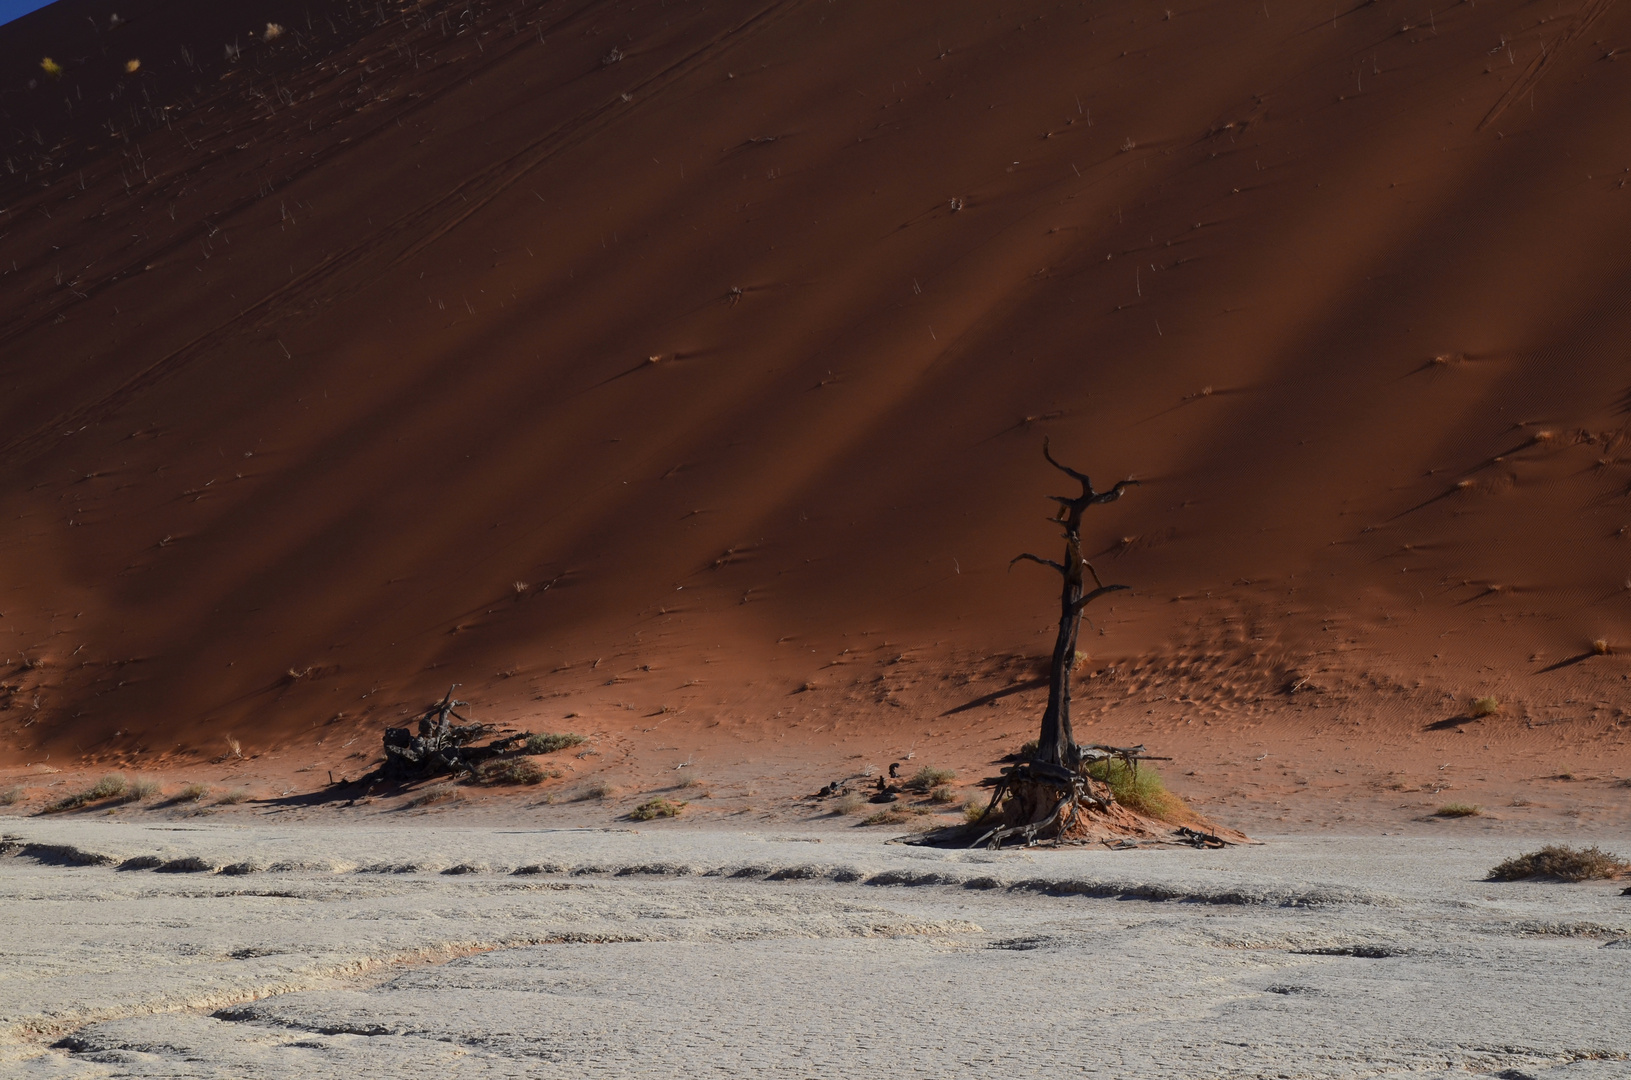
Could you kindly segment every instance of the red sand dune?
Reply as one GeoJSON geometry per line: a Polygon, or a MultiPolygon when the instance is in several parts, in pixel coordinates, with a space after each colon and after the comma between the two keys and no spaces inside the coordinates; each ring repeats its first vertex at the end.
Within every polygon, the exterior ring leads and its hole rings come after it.
{"type": "Polygon", "coordinates": [[[1086,737],[1139,738],[1200,768],[1241,741],[1424,769],[1492,743],[1508,775],[1627,768],[1624,646],[1631,650],[1631,127],[1631,7],[1608,0],[1434,4],[1143,3],[696,2],[287,5],[224,20],[198,0],[132,5],[64,1],[3,29],[5,154],[0,340],[3,751],[13,760],[165,762],[219,754],[229,733],[260,753],[371,733],[457,682],[479,716],[540,728],[595,727],[651,751],[756,741],[793,757],[912,745],[977,756],[1027,735],[1040,703],[1029,682],[1051,643],[1055,581],[1015,553],[1055,554],[1041,441],[1104,482],[1135,475],[1143,485],[1089,522],[1101,575],[1133,588],[1090,609],[1086,737]],[[1482,694],[1503,704],[1466,739],[1463,710],[1482,694]]]}

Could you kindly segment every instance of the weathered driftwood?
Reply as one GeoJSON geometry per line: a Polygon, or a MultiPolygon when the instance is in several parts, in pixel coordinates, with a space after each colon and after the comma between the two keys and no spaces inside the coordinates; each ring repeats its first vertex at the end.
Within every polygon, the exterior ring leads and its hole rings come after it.
{"type": "Polygon", "coordinates": [[[386,728],[383,738],[384,760],[374,777],[389,782],[403,782],[445,775],[473,775],[483,762],[514,752],[530,736],[526,732],[503,736],[483,745],[471,745],[494,731],[489,725],[471,722],[455,710],[469,703],[452,699],[454,686],[442,700],[428,709],[418,720],[416,735],[408,728],[386,728]]]}

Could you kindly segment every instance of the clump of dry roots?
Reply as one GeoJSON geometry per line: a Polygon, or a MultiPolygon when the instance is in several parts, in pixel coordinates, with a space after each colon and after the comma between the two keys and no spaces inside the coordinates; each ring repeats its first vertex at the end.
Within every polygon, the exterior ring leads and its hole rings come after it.
{"type": "Polygon", "coordinates": [[[1022,761],[1004,769],[983,815],[959,830],[956,839],[971,847],[999,848],[1014,839],[1028,846],[1043,842],[1080,844],[1136,840],[1218,847],[1246,841],[1244,834],[1222,828],[1190,814],[1184,822],[1164,821],[1117,803],[1110,784],[1093,778],[1087,771],[1095,763],[1117,757],[1132,769],[1143,756],[1143,747],[1124,748],[1095,746],[1081,749],[1076,769],[1038,760],[1022,761]]]}

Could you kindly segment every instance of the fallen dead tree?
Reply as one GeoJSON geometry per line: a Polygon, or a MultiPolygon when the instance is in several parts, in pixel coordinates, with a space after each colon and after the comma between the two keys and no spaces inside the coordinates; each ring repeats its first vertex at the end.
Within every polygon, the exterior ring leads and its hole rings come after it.
{"type": "Polygon", "coordinates": [[[516,755],[523,752],[531,733],[523,732],[503,735],[483,745],[474,745],[496,731],[492,726],[470,721],[455,710],[469,703],[453,699],[454,685],[441,701],[429,707],[417,722],[417,735],[409,728],[386,728],[383,737],[384,762],[364,781],[409,782],[442,776],[475,777],[483,764],[497,758],[516,755]]]}

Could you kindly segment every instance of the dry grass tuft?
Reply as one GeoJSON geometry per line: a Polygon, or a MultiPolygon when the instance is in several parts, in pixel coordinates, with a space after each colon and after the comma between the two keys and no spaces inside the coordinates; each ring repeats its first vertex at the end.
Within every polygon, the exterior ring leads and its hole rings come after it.
{"type": "Polygon", "coordinates": [[[1484,696],[1472,700],[1469,710],[1470,715],[1474,717],[1485,717],[1493,715],[1499,711],[1500,703],[1498,699],[1492,696],[1484,696]]]}
{"type": "Polygon", "coordinates": [[[247,789],[237,788],[224,794],[216,800],[216,805],[237,805],[249,801],[251,797],[247,789]]]}
{"type": "Polygon", "coordinates": [[[1603,656],[1612,654],[1612,645],[1605,639],[1596,639],[1593,643],[1593,651],[1595,655],[1603,656]]]}
{"type": "Polygon", "coordinates": [[[959,796],[949,785],[932,788],[929,794],[929,800],[934,803],[945,804],[956,802],[959,796]]]}
{"type": "Polygon", "coordinates": [[[1175,821],[1189,820],[1191,814],[1183,801],[1167,790],[1157,770],[1147,765],[1133,769],[1120,759],[1107,759],[1092,763],[1087,770],[1089,776],[1109,785],[1116,802],[1133,811],[1158,820],[1175,821]]]}
{"type": "Polygon", "coordinates": [[[955,771],[947,769],[940,769],[924,766],[919,770],[905,786],[913,790],[921,792],[928,792],[948,784],[957,777],[955,771]]]}
{"type": "Polygon", "coordinates": [[[575,733],[550,733],[529,735],[524,744],[524,752],[528,754],[546,754],[580,745],[586,741],[586,737],[575,733]]]}
{"type": "Polygon", "coordinates": [[[155,781],[143,779],[139,779],[128,784],[120,797],[120,801],[126,803],[142,802],[157,797],[160,793],[160,785],[155,781]]]}
{"type": "Polygon", "coordinates": [[[832,814],[836,816],[842,816],[854,813],[866,804],[865,798],[857,793],[849,792],[835,798],[829,805],[832,814]]]}
{"type": "Polygon", "coordinates": [[[908,816],[897,809],[891,807],[876,811],[863,819],[859,824],[863,826],[888,825],[901,824],[908,820],[908,816]]]}
{"type": "Polygon", "coordinates": [[[25,789],[19,784],[0,790],[0,805],[7,806],[17,805],[25,800],[26,796],[25,789]]]}
{"type": "Polygon", "coordinates": [[[1548,845],[1540,850],[1504,861],[1491,870],[1487,880],[1498,881],[1515,881],[1539,877],[1575,882],[1596,879],[1611,879],[1631,871],[1631,862],[1595,847],[1576,849],[1561,845],[1548,845]]]}
{"type": "Polygon", "coordinates": [[[984,817],[990,800],[973,797],[964,802],[962,812],[966,821],[971,824],[979,821],[984,817]]]}
{"type": "Polygon", "coordinates": [[[444,783],[428,787],[403,804],[403,809],[410,809],[446,803],[463,802],[466,796],[453,784],[444,783]]]}
{"type": "Polygon", "coordinates": [[[1447,818],[1475,817],[1483,815],[1483,809],[1479,806],[1466,803],[1455,802],[1442,805],[1435,811],[1433,816],[1447,818]]]}
{"type": "Polygon", "coordinates": [[[123,774],[113,773],[105,776],[89,789],[66,797],[48,807],[46,812],[61,812],[79,808],[91,803],[121,796],[126,792],[127,782],[123,774]]]}
{"type": "Polygon", "coordinates": [[[631,810],[628,815],[629,819],[637,821],[647,821],[662,817],[671,818],[678,817],[688,804],[684,801],[674,802],[661,797],[648,800],[631,810]]]}
{"type": "Polygon", "coordinates": [[[494,785],[536,785],[559,774],[552,770],[547,770],[525,757],[496,758],[482,763],[476,770],[476,779],[479,783],[494,785]]]}
{"type": "Polygon", "coordinates": [[[208,785],[197,783],[189,783],[170,801],[178,803],[183,802],[198,802],[205,798],[210,792],[208,785]]]}

